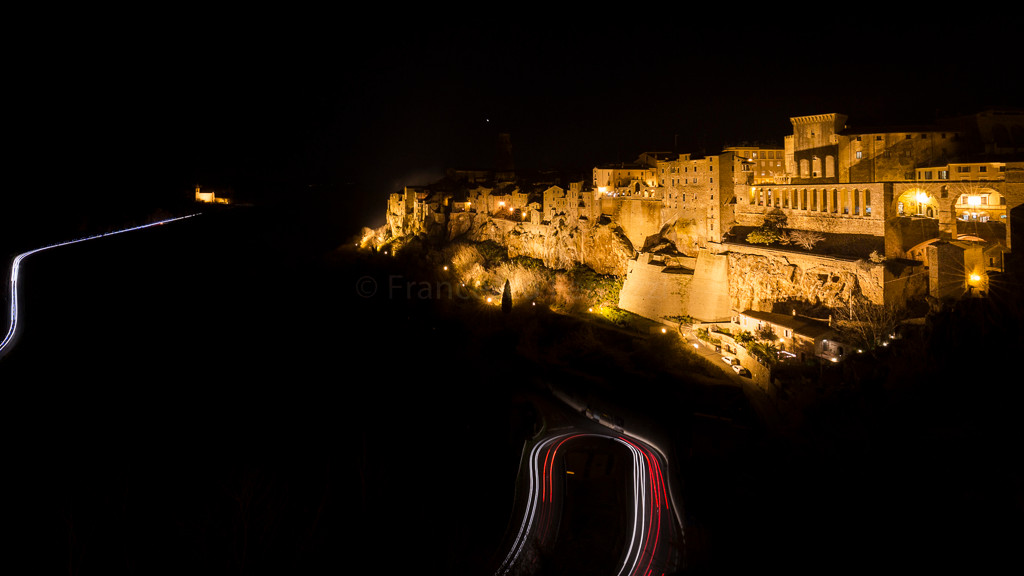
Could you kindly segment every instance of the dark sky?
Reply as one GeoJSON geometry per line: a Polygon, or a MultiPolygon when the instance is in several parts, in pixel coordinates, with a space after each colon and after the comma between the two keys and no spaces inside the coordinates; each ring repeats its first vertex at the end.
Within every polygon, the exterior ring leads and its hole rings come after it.
{"type": "Polygon", "coordinates": [[[382,14],[336,19],[321,15],[179,13],[139,18],[131,26],[102,23],[81,27],[72,17],[62,26],[46,27],[20,48],[9,90],[20,97],[14,120],[27,131],[12,169],[36,189],[74,198],[175,196],[197,184],[287,199],[313,188],[353,203],[369,218],[382,220],[385,195],[407,184],[426,184],[446,167],[491,168],[496,133],[510,132],[517,166],[524,168],[588,168],[598,163],[629,160],[650,149],[714,153],[723,145],[749,139],[781,143],[794,115],[842,111],[861,124],[883,120],[918,121],[933,113],[970,112],[989,105],[1023,104],[1012,70],[1018,53],[999,54],[1011,41],[1009,16],[952,30],[918,18],[882,27],[870,16],[822,17],[812,28],[801,28],[790,19],[752,15],[743,22],[707,13],[700,22],[688,13],[599,14],[585,18],[556,18],[547,14],[451,21],[430,12],[395,23],[382,14]]]}

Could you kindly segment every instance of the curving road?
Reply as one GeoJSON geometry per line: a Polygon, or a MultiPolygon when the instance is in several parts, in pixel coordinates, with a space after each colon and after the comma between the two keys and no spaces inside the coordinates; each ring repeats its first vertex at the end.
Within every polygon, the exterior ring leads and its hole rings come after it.
{"type": "Polygon", "coordinates": [[[199,213],[172,218],[101,234],[63,242],[38,248],[19,254],[13,259],[10,274],[10,308],[8,328],[6,335],[0,343],[0,359],[13,347],[17,337],[19,321],[18,310],[18,281],[21,264],[25,258],[40,252],[60,247],[115,235],[139,230],[197,216],[199,213]]]}
{"type": "Polygon", "coordinates": [[[643,576],[670,573],[679,568],[681,554],[678,544],[682,538],[682,525],[670,487],[666,456],[650,443],[610,425],[601,425],[581,416],[576,422],[553,429],[547,428],[537,435],[523,451],[520,482],[524,489],[518,494],[517,510],[522,510],[522,517],[506,537],[506,553],[495,574],[528,573],[538,554],[550,552],[556,543],[561,515],[566,470],[562,458],[572,443],[586,439],[605,438],[626,448],[631,455],[631,480],[632,492],[627,500],[632,503],[627,515],[626,542],[617,565],[609,568],[609,573],[621,576],[643,576]]]}

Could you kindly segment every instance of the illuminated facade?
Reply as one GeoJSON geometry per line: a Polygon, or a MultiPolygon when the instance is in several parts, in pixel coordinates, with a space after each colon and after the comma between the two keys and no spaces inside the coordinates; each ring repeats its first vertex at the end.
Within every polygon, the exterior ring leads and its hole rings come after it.
{"type": "Polygon", "coordinates": [[[838,361],[852,351],[849,346],[835,340],[836,334],[827,320],[821,320],[798,315],[794,312],[790,314],[745,310],[733,318],[733,323],[739,331],[745,331],[755,334],[770,333],[774,335],[772,341],[780,352],[782,358],[792,358],[801,362],[813,357],[838,361]]]}
{"type": "Polygon", "coordinates": [[[737,164],[739,173],[736,178],[737,184],[744,184],[757,185],[771,183],[783,183],[789,181],[789,175],[786,171],[785,161],[786,157],[785,148],[770,148],[754,146],[725,147],[724,152],[732,152],[740,162],[737,164]]]}
{"type": "Polygon", "coordinates": [[[655,167],[640,163],[621,164],[617,165],[606,165],[593,168],[592,186],[599,194],[609,196],[623,196],[640,194],[657,186],[657,177],[655,167]]]}
{"type": "Polygon", "coordinates": [[[225,197],[218,197],[214,191],[203,191],[198,184],[195,189],[195,201],[202,203],[230,204],[230,200],[225,197]]]}
{"type": "Polygon", "coordinates": [[[747,182],[747,176],[743,166],[749,166],[747,160],[733,151],[726,151],[721,154],[695,158],[690,154],[681,154],[671,160],[662,160],[657,163],[658,187],[653,197],[660,199],[664,208],[662,218],[666,222],[680,220],[693,221],[696,225],[696,243],[698,247],[705,248],[722,242],[723,235],[734,223],[734,213],[731,207],[735,199],[735,185],[739,182],[747,182]]]}
{"type": "MultiPolygon", "coordinates": [[[[1016,158],[1009,153],[1024,152],[1024,113],[981,114],[931,126],[849,129],[846,115],[835,113],[790,118],[793,133],[785,136],[783,147],[732,146],[715,155],[642,153],[634,163],[594,166],[589,187],[578,181],[568,187],[547,183],[534,203],[521,191],[475,187],[464,202],[452,203],[451,212],[482,213],[498,217],[521,209],[522,222],[537,225],[554,222],[561,215],[571,226],[608,218],[639,253],[665,245],[666,237],[687,258],[717,263],[713,256],[727,257],[728,264],[712,283],[695,265],[693,284],[727,292],[734,310],[763,309],[782,297],[840,306],[856,297],[877,304],[898,304],[927,295],[985,294],[989,275],[1004,270],[1005,255],[1012,251],[1009,213],[1024,202],[1024,156],[1016,158]],[[784,215],[786,232],[806,232],[829,237],[834,242],[860,240],[870,253],[847,258],[795,244],[756,246],[744,242],[745,230],[763,225],[767,213],[784,215]],[[941,269],[934,280],[921,279],[941,269]],[[986,138],[1001,137],[995,145],[986,138]]],[[[393,195],[391,212],[424,222],[433,217],[420,197],[407,191],[393,195]]]]}

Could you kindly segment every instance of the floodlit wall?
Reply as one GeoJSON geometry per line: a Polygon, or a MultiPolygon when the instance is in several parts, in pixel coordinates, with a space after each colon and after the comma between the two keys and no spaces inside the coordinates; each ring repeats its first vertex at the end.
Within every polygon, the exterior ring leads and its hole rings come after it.
{"type": "Polygon", "coordinates": [[[687,306],[688,314],[694,318],[705,322],[727,320],[731,318],[731,308],[729,300],[729,264],[728,257],[723,254],[713,254],[707,251],[702,251],[698,254],[694,274],[694,285],[690,291],[687,306]]]}
{"type": "Polygon", "coordinates": [[[655,320],[682,316],[686,314],[689,295],[694,279],[692,271],[682,268],[670,268],[660,263],[652,261],[650,254],[644,253],[629,262],[626,276],[620,292],[618,306],[624,310],[655,320]]]}
{"type": "Polygon", "coordinates": [[[663,225],[662,216],[662,204],[660,200],[629,198],[603,199],[602,207],[610,210],[610,215],[614,221],[618,223],[626,237],[636,249],[640,250],[644,248],[649,238],[659,234],[663,225]]]}

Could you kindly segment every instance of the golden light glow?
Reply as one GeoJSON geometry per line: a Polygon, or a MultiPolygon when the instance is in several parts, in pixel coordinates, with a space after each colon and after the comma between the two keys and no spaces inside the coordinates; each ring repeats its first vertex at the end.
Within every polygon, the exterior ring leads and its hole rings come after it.
{"type": "Polygon", "coordinates": [[[925,192],[919,191],[916,195],[916,200],[920,203],[926,203],[929,201],[929,197],[925,192]]]}
{"type": "Polygon", "coordinates": [[[969,277],[971,282],[976,283],[980,281],[981,280],[981,276],[979,274],[973,273],[969,277]]]}
{"type": "Polygon", "coordinates": [[[968,196],[967,199],[967,204],[970,206],[980,206],[981,202],[981,197],[979,196],[968,196]]]}

